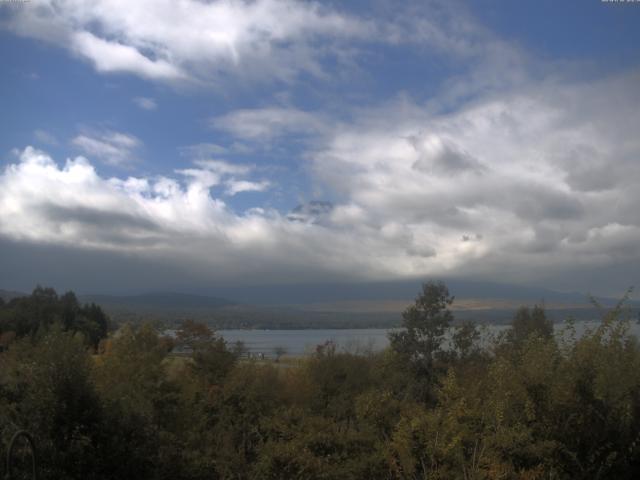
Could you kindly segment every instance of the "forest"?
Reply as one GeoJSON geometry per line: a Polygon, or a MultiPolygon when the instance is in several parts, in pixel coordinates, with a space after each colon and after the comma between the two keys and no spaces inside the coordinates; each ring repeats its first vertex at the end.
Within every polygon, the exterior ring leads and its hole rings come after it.
{"type": "Polygon", "coordinates": [[[520,307],[506,332],[488,338],[473,322],[456,322],[450,308],[453,298],[445,284],[428,281],[402,315],[403,329],[390,333],[390,347],[382,352],[355,353],[339,350],[333,343],[318,345],[313,355],[281,361],[246,360],[205,324],[185,320],[175,337],[168,338],[154,324],[113,325],[98,305],[81,305],[72,292],[59,296],[54,290],[38,287],[30,296],[0,302],[0,453],[4,460],[10,439],[18,429],[30,432],[36,445],[39,478],[44,479],[494,479],[631,479],[640,476],[640,345],[630,331],[631,318],[625,307],[626,296],[613,308],[599,311],[601,322],[579,337],[570,318],[556,334],[542,306],[520,307]]]}

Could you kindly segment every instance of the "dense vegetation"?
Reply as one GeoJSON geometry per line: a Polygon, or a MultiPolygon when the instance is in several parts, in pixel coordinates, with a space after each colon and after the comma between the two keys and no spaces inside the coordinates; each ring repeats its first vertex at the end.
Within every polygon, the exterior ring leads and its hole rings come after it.
{"type": "Polygon", "coordinates": [[[125,326],[100,342],[86,323],[103,324],[89,313],[93,307],[73,306],[73,321],[64,315],[64,297],[40,288],[30,299],[0,307],[0,332],[16,337],[0,356],[0,423],[4,442],[15,429],[27,428],[38,440],[44,479],[372,479],[637,478],[640,470],[640,346],[630,332],[622,303],[603,315],[601,325],[577,339],[570,321],[561,336],[555,336],[542,308],[521,308],[514,319],[512,329],[493,339],[482,338],[476,326],[467,322],[452,329],[451,298],[445,285],[429,282],[403,316],[405,329],[392,336],[389,350],[362,356],[338,351],[333,344],[319,345],[314,356],[287,363],[243,361],[204,325],[186,322],[174,341],[163,337],[149,325],[125,326]],[[188,357],[171,354],[176,342],[193,353],[188,357]]]}
{"type": "Polygon", "coordinates": [[[101,339],[106,337],[108,329],[108,318],[100,307],[93,303],[81,305],[73,292],[68,292],[59,297],[53,288],[45,288],[38,286],[30,296],[18,296],[5,303],[0,297],[0,334],[4,335],[0,340],[0,345],[7,343],[15,336],[20,337],[28,336],[34,338],[38,332],[43,332],[49,329],[53,324],[58,323],[64,331],[81,333],[88,344],[95,348],[101,339]]]}

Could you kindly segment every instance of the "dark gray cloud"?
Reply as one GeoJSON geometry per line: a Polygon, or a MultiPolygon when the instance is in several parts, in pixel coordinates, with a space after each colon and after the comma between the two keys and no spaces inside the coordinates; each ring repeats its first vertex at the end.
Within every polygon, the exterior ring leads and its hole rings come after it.
{"type": "Polygon", "coordinates": [[[579,219],[584,213],[584,207],[581,202],[580,198],[574,195],[538,185],[522,185],[521,188],[514,188],[509,191],[509,196],[504,200],[511,203],[513,211],[525,221],[534,222],[545,220],[566,220],[579,219]]]}
{"type": "Polygon", "coordinates": [[[333,211],[334,207],[333,203],[326,201],[313,200],[313,201],[299,205],[292,209],[290,213],[287,215],[287,219],[294,222],[300,222],[321,223],[323,219],[333,211]]]}
{"type": "Polygon", "coordinates": [[[159,225],[147,218],[144,218],[134,214],[122,212],[108,211],[82,206],[67,207],[58,205],[48,204],[44,204],[38,208],[42,214],[50,220],[59,224],[70,223],[77,223],[100,230],[116,230],[129,231],[133,233],[159,233],[161,229],[159,225]]]}
{"type": "Polygon", "coordinates": [[[420,157],[413,163],[412,167],[424,173],[439,172],[447,174],[453,174],[469,172],[479,174],[487,170],[479,161],[467,152],[460,149],[454,144],[448,141],[431,140],[431,143],[427,138],[426,145],[423,139],[417,136],[410,136],[408,140],[418,153],[420,157]]]}

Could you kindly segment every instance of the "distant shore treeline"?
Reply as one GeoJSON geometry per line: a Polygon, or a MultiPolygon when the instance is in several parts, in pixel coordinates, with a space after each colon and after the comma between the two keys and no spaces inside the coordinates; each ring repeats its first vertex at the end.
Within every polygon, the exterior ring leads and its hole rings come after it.
{"type": "MultiPolygon", "coordinates": [[[[402,324],[402,307],[398,306],[397,311],[386,308],[379,312],[368,305],[366,312],[343,309],[338,305],[317,306],[301,305],[259,305],[241,304],[218,298],[175,294],[156,294],[124,296],[94,295],[82,295],[77,297],[78,302],[85,304],[95,303],[107,314],[114,325],[132,323],[158,322],[174,329],[185,320],[194,320],[205,323],[215,329],[268,329],[272,330],[311,329],[395,328],[402,324]]],[[[524,301],[510,300],[507,308],[504,301],[487,300],[482,308],[458,308],[456,304],[452,305],[456,323],[467,321],[490,325],[509,325],[519,305],[528,303],[524,301]]],[[[569,318],[579,321],[591,321],[598,318],[598,313],[588,301],[586,295],[581,303],[563,305],[551,304],[545,308],[548,318],[557,323],[563,322],[569,318]]],[[[16,292],[0,291],[0,297],[7,299],[29,296],[16,292]]],[[[636,318],[640,311],[636,302],[629,306],[636,318]]]]}

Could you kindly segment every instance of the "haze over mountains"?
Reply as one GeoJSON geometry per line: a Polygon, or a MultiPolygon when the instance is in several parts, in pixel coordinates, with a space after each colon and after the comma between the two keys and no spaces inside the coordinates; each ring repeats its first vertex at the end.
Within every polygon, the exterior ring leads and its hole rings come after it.
{"type": "MultiPolygon", "coordinates": [[[[420,287],[420,281],[347,284],[277,285],[266,285],[242,287],[218,287],[211,295],[205,294],[169,292],[156,292],[121,294],[87,293],[77,290],[78,294],[83,301],[108,304],[137,306],[214,308],[240,304],[263,305],[312,305],[345,303],[357,301],[363,304],[367,302],[410,301],[414,299],[420,287]]],[[[483,282],[447,281],[447,286],[458,302],[484,301],[487,305],[509,303],[534,303],[579,304],[588,303],[588,293],[572,292],[561,292],[543,288],[517,286],[483,282]]],[[[7,290],[0,290],[1,298],[8,299],[29,293],[7,290]]],[[[601,301],[609,302],[615,300],[607,297],[597,297],[601,301]]]]}
{"type": "MultiPolygon", "coordinates": [[[[401,312],[413,301],[420,287],[420,281],[351,284],[281,285],[246,287],[222,287],[207,295],[188,293],[162,292],[122,295],[86,293],[79,291],[80,302],[100,304],[116,321],[157,320],[174,323],[186,318],[193,318],[205,321],[218,328],[320,328],[391,327],[399,324],[401,312]]],[[[447,285],[456,298],[453,308],[457,320],[474,320],[481,323],[506,323],[511,319],[516,309],[523,305],[543,304],[552,320],[561,321],[571,316],[579,320],[590,320],[598,317],[587,293],[561,292],[543,288],[457,280],[448,280],[447,285]]],[[[597,297],[598,302],[606,306],[614,305],[617,298],[597,297]]],[[[6,300],[22,294],[1,289],[0,296],[6,300]]],[[[632,300],[629,304],[633,315],[637,315],[640,303],[632,300]]]]}
{"type": "Polygon", "coordinates": [[[236,303],[225,299],[207,296],[168,292],[155,292],[151,293],[134,295],[121,295],[89,294],[80,295],[81,301],[109,305],[118,305],[134,307],[147,307],[152,306],[155,308],[216,308],[233,305],[236,303]]]}

